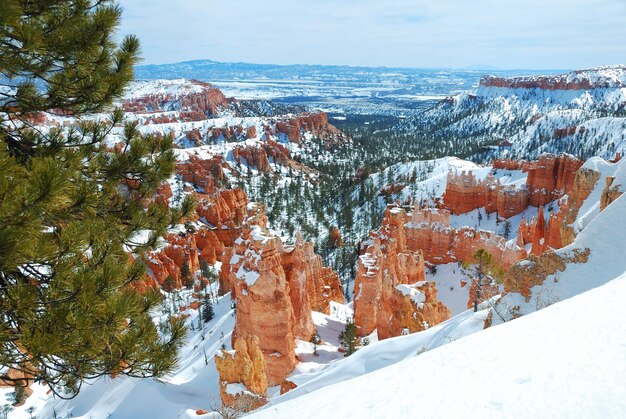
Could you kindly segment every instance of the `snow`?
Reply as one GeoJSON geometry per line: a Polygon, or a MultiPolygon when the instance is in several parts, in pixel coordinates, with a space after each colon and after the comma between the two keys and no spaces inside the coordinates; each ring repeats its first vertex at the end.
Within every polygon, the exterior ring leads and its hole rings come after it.
{"type": "Polygon", "coordinates": [[[134,81],[129,84],[124,94],[124,99],[137,99],[152,95],[172,95],[174,98],[192,93],[200,93],[207,88],[188,79],[174,79],[171,80],[134,81]]]}
{"type": "MultiPolygon", "coordinates": [[[[9,419],[26,419],[31,418],[28,408],[33,407],[32,417],[43,418],[52,418],[55,411],[58,417],[89,418],[99,419],[110,418],[128,419],[145,418],[161,419],[198,417],[194,413],[197,408],[211,411],[211,405],[219,406],[219,381],[213,357],[220,352],[222,345],[229,349],[235,318],[230,302],[230,294],[226,294],[213,304],[215,316],[210,322],[205,324],[202,330],[189,331],[185,344],[181,350],[178,365],[172,374],[159,380],[122,377],[114,379],[104,377],[90,382],[84,386],[78,396],[71,400],[60,400],[47,393],[48,387],[38,384],[33,385],[34,395],[27,399],[26,404],[10,413],[9,419]],[[209,364],[205,364],[205,352],[209,364]]],[[[187,310],[190,315],[186,324],[198,326],[197,310],[187,310]]],[[[12,389],[0,389],[0,400],[6,398],[12,389]]]]}
{"type": "Polygon", "coordinates": [[[437,265],[434,274],[429,270],[426,271],[426,279],[430,282],[435,282],[437,289],[437,297],[443,304],[451,310],[453,316],[461,313],[467,310],[467,304],[469,300],[469,292],[471,280],[459,263],[452,262],[447,264],[437,265]]]}
{"type": "Polygon", "coordinates": [[[415,303],[416,307],[420,308],[423,304],[425,300],[425,295],[417,288],[425,283],[423,281],[412,285],[406,284],[400,284],[396,285],[396,289],[401,292],[403,296],[408,296],[415,303]]]}
{"type": "Polygon", "coordinates": [[[603,286],[505,324],[493,327],[435,349],[413,345],[422,333],[388,340],[361,350],[341,364],[345,365],[354,358],[352,379],[341,381],[336,375],[334,383],[309,392],[287,393],[284,404],[276,402],[250,416],[259,418],[376,417],[406,417],[453,418],[476,417],[486,418],[519,417],[529,418],[568,417],[606,418],[626,416],[626,384],[623,379],[626,368],[626,324],[623,319],[626,314],[626,275],[622,275],[603,286]],[[386,363],[386,350],[394,346],[410,346],[412,351],[386,368],[367,369],[367,363],[386,363]]]}
{"type": "MultiPolygon", "coordinates": [[[[567,256],[572,254],[574,250],[583,251],[589,248],[589,257],[587,263],[568,263],[564,271],[547,277],[543,284],[531,288],[531,297],[527,300],[518,294],[507,294],[497,305],[499,312],[506,316],[510,307],[516,307],[518,312],[523,314],[531,312],[556,302],[565,300],[593,288],[605,284],[626,271],[626,246],[624,246],[624,237],[626,237],[626,225],[623,221],[623,217],[626,212],[626,199],[623,194],[600,213],[581,231],[572,244],[556,251],[558,255],[567,256]]],[[[500,321],[494,317],[494,321],[500,321]]]]}

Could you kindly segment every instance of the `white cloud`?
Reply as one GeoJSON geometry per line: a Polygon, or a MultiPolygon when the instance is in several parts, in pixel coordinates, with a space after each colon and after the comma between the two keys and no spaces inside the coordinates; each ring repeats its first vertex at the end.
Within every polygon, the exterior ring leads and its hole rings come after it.
{"type": "Polygon", "coordinates": [[[459,67],[476,64],[484,64],[507,68],[575,68],[622,62],[626,56],[626,3],[622,0],[499,0],[441,0],[437,2],[417,0],[333,0],[227,0],[180,0],[175,3],[170,0],[126,0],[122,30],[140,36],[146,63],[161,63],[206,58],[222,61],[239,61],[282,64],[303,63],[429,67],[459,67]]]}

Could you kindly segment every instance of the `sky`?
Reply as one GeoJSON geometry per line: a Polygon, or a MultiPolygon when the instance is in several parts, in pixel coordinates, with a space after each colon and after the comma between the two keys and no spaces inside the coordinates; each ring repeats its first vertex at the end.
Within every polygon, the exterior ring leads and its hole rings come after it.
{"type": "Polygon", "coordinates": [[[464,68],[473,66],[486,68],[515,69],[576,69],[626,62],[626,0],[283,0],[122,0],[124,11],[120,34],[134,33],[142,42],[143,64],[158,64],[208,58],[216,61],[282,64],[318,64],[366,66],[464,68]]]}

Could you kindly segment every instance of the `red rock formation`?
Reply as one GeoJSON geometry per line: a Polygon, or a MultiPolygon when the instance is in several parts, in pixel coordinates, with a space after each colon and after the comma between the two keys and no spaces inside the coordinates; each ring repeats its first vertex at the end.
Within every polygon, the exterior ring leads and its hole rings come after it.
{"type": "Polygon", "coordinates": [[[215,233],[215,231],[204,228],[202,228],[195,233],[195,238],[196,244],[200,252],[198,258],[212,265],[220,258],[225,248],[224,244],[220,241],[215,233]]]}
{"type": "Polygon", "coordinates": [[[300,143],[302,132],[309,132],[323,140],[325,148],[329,148],[344,140],[343,135],[340,130],[328,123],[328,118],[325,112],[320,112],[316,113],[305,113],[292,117],[280,120],[276,124],[276,131],[286,135],[290,142],[300,143]]]}
{"type": "Polygon", "coordinates": [[[232,246],[232,241],[227,239],[230,235],[224,235],[222,230],[227,230],[234,227],[240,226],[246,213],[247,202],[247,197],[244,191],[240,189],[234,189],[230,190],[223,190],[218,193],[215,198],[201,196],[197,201],[196,211],[199,217],[203,218],[210,224],[216,227],[215,232],[223,243],[227,246],[232,246]]]}
{"type": "Polygon", "coordinates": [[[235,252],[232,262],[230,280],[234,290],[237,307],[237,319],[233,335],[233,341],[240,336],[253,335],[258,336],[260,348],[267,363],[266,372],[270,385],[280,384],[293,369],[296,363],[295,350],[295,338],[296,320],[290,294],[291,290],[281,262],[282,243],[278,237],[274,237],[259,226],[253,229],[245,231],[241,241],[235,244],[235,252]]]}
{"type": "Polygon", "coordinates": [[[409,250],[404,233],[407,216],[404,210],[397,208],[387,209],[380,231],[372,233],[372,243],[359,259],[355,284],[354,320],[357,327],[357,333],[364,337],[377,328],[379,338],[383,339],[407,332],[416,332],[450,317],[450,311],[436,299],[436,290],[424,283],[424,261],[422,253],[409,250]]]}
{"type": "Polygon", "coordinates": [[[500,159],[496,159],[491,162],[491,164],[494,169],[513,170],[518,170],[527,171],[528,166],[528,162],[524,160],[500,159]]]}
{"type": "Polygon", "coordinates": [[[463,172],[459,174],[452,172],[448,173],[446,188],[443,198],[443,207],[457,215],[484,207],[488,213],[497,211],[500,217],[507,218],[522,212],[530,205],[537,206],[544,205],[569,193],[573,185],[576,171],[580,168],[583,162],[569,155],[556,156],[546,154],[541,156],[537,162],[514,162],[510,160],[501,160],[493,162],[495,170],[499,169],[514,170],[520,169],[528,172],[528,178],[525,186],[521,188],[510,186],[503,187],[490,175],[484,180],[478,180],[472,172],[463,172]]]}
{"type": "MultiPolygon", "coordinates": [[[[176,234],[169,234],[164,237],[168,244],[161,249],[154,252],[150,252],[146,255],[145,262],[151,271],[152,275],[159,285],[166,287],[168,291],[172,288],[180,289],[185,285],[181,276],[182,265],[186,264],[191,274],[199,270],[198,248],[193,234],[180,235],[176,234]],[[172,284],[166,284],[166,280],[169,275],[172,279],[172,284]]],[[[191,277],[186,279],[190,280],[191,277]]]]}
{"type": "Polygon", "coordinates": [[[329,245],[332,247],[337,248],[343,246],[343,241],[339,230],[337,227],[333,227],[330,232],[329,235],[329,245]]]}
{"type": "Polygon", "coordinates": [[[563,221],[560,226],[561,234],[560,234],[563,246],[565,246],[573,242],[575,237],[575,232],[571,225],[576,220],[579,210],[584,202],[590,195],[596,183],[600,178],[600,173],[590,169],[582,168],[576,173],[572,189],[568,197],[566,206],[561,205],[560,210],[565,213],[562,217],[563,221]]]}
{"type": "Polygon", "coordinates": [[[498,216],[507,219],[524,211],[528,207],[529,201],[529,192],[525,187],[519,188],[511,185],[509,186],[503,187],[498,190],[497,203],[497,210],[498,216]]]}
{"type": "Polygon", "coordinates": [[[473,262],[473,255],[478,249],[483,248],[493,254],[494,260],[504,268],[509,267],[526,256],[526,252],[520,247],[507,245],[505,239],[491,232],[477,231],[469,227],[464,227],[458,230],[450,226],[450,212],[446,210],[427,209],[413,211],[410,216],[410,222],[405,225],[404,235],[406,235],[408,248],[415,251],[419,249],[423,252],[425,260],[433,264],[443,264],[451,262],[473,262]]]}
{"type": "Polygon", "coordinates": [[[201,159],[197,156],[191,155],[188,161],[182,163],[178,163],[176,169],[178,174],[180,174],[185,182],[189,182],[199,188],[203,189],[206,194],[213,194],[216,190],[216,182],[222,181],[225,177],[224,173],[224,169],[229,167],[222,156],[215,156],[208,159],[201,159]]]}
{"type": "MultiPolygon", "coordinates": [[[[497,284],[491,283],[493,284],[483,284],[481,290],[480,294],[480,298],[481,302],[489,299],[497,295],[501,294],[501,290],[497,284]]],[[[473,308],[476,294],[477,281],[472,280],[471,283],[467,305],[467,309],[473,308]]]]}
{"type": "Polygon", "coordinates": [[[485,87],[493,87],[515,89],[531,89],[554,90],[586,90],[602,88],[620,88],[625,87],[621,81],[604,77],[598,77],[594,78],[590,77],[588,73],[594,70],[580,70],[565,74],[545,76],[533,76],[506,78],[493,76],[491,75],[482,77],[480,81],[480,86],[485,87]]]}
{"type": "Polygon", "coordinates": [[[615,178],[614,176],[607,176],[605,182],[605,187],[602,192],[601,196],[600,205],[600,210],[602,211],[609,205],[624,193],[619,189],[623,186],[621,185],[613,185],[615,178]]]}
{"type": "Polygon", "coordinates": [[[291,381],[287,380],[284,380],[280,385],[280,394],[282,395],[298,387],[297,386],[297,385],[291,381]]]}
{"type": "Polygon", "coordinates": [[[254,126],[249,126],[246,131],[246,138],[249,139],[255,138],[257,134],[256,127],[254,126]]]}
{"type": "Polygon", "coordinates": [[[193,86],[201,88],[179,95],[158,93],[123,101],[122,106],[125,112],[142,113],[166,111],[173,109],[179,110],[182,113],[186,112],[185,116],[193,120],[198,120],[198,113],[205,116],[213,116],[217,114],[220,109],[228,106],[230,101],[225,97],[221,91],[208,83],[194,80],[188,82],[193,86]]]}
{"type": "Polygon", "coordinates": [[[216,367],[219,373],[220,387],[220,395],[223,406],[233,409],[239,413],[244,413],[258,408],[267,403],[268,380],[266,374],[266,362],[259,346],[259,339],[251,334],[244,337],[236,338],[233,345],[234,353],[223,351],[215,356],[216,367]]]}
{"type": "Polygon", "coordinates": [[[446,189],[443,198],[444,207],[449,210],[454,214],[457,215],[471,211],[475,209],[487,206],[487,190],[493,188],[497,189],[499,186],[492,177],[482,180],[478,180],[472,172],[462,171],[460,174],[450,171],[447,177],[446,189]]]}
{"type": "Polygon", "coordinates": [[[241,146],[233,149],[233,158],[240,162],[242,164],[246,164],[253,168],[257,169],[258,171],[267,173],[271,171],[270,165],[266,151],[262,147],[248,146],[241,146]]]}
{"type": "Polygon", "coordinates": [[[531,253],[536,255],[540,255],[545,251],[546,247],[546,242],[545,238],[546,234],[546,227],[545,223],[544,210],[542,206],[540,206],[538,212],[536,221],[534,224],[534,233],[532,243],[531,253]]]}
{"type": "Polygon", "coordinates": [[[561,198],[565,194],[569,193],[574,183],[574,179],[577,171],[582,166],[583,162],[570,155],[565,154],[557,156],[545,154],[540,156],[538,162],[531,162],[528,169],[527,187],[530,193],[530,205],[536,206],[545,205],[553,200],[561,198]]]}
{"type": "Polygon", "coordinates": [[[311,309],[329,313],[330,300],[343,303],[343,294],[337,273],[322,265],[321,257],[313,252],[313,243],[303,241],[299,235],[294,246],[284,246],[279,238],[272,236],[265,227],[266,219],[262,205],[250,204],[242,236],[235,241],[232,249],[226,249],[223,255],[220,280],[224,281],[226,288],[232,290],[237,304],[237,319],[234,336],[255,335],[259,337],[259,345],[266,359],[268,380],[273,384],[279,384],[292,371],[296,361],[294,347],[296,338],[309,340],[315,330],[311,315],[311,309]]]}

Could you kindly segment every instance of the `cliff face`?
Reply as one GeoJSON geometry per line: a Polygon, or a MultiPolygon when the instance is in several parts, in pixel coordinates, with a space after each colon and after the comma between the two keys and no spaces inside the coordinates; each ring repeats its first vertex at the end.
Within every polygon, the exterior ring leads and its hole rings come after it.
{"type": "Polygon", "coordinates": [[[423,330],[450,317],[450,311],[441,303],[437,301],[436,291],[433,284],[425,283],[424,260],[422,253],[409,249],[404,232],[408,217],[403,209],[393,208],[387,210],[380,230],[372,234],[372,243],[359,259],[355,283],[354,320],[357,327],[357,333],[364,337],[377,328],[379,340],[391,337],[423,330]]]}
{"type": "Polygon", "coordinates": [[[234,343],[234,353],[223,351],[215,355],[215,361],[220,379],[220,395],[223,406],[229,407],[243,413],[256,409],[267,403],[268,382],[265,371],[266,366],[264,357],[259,347],[259,341],[257,337],[251,335],[237,338],[234,343]]]}
{"type": "Polygon", "coordinates": [[[556,90],[588,90],[606,88],[621,88],[625,87],[624,78],[623,74],[626,68],[617,66],[611,67],[588,70],[580,70],[560,75],[546,76],[536,76],[505,78],[493,76],[486,76],[481,78],[479,86],[484,87],[493,87],[515,89],[538,89],[551,91],[556,90]]]}
{"type": "Polygon", "coordinates": [[[570,192],[578,169],[582,166],[583,162],[570,155],[565,154],[560,156],[546,155],[542,155],[537,162],[531,162],[528,169],[527,185],[530,192],[530,205],[536,206],[545,205],[553,200],[557,199],[570,192]]]}
{"type": "Polygon", "coordinates": [[[614,185],[615,177],[613,176],[607,176],[606,179],[605,187],[602,192],[600,203],[600,210],[603,210],[609,205],[624,193],[620,190],[621,185],[614,185]]]}
{"type": "Polygon", "coordinates": [[[483,207],[489,213],[497,211],[500,217],[507,218],[522,212],[530,205],[537,206],[544,205],[569,193],[574,183],[575,174],[583,163],[572,156],[564,154],[559,156],[544,154],[535,162],[516,162],[509,160],[502,160],[494,162],[494,169],[522,170],[528,173],[526,184],[522,188],[517,188],[513,185],[503,186],[490,175],[483,180],[477,179],[472,172],[448,173],[446,188],[443,198],[443,207],[458,215],[483,207]]]}
{"type": "Polygon", "coordinates": [[[596,183],[600,178],[600,173],[590,169],[582,168],[576,173],[573,187],[568,199],[566,207],[562,207],[563,214],[563,221],[560,226],[561,237],[563,246],[570,244],[574,241],[576,233],[571,225],[576,219],[579,211],[583,203],[590,195],[596,183]]]}
{"type": "Polygon", "coordinates": [[[228,106],[229,101],[220,90],[208,83],[195,80],[173,81],[162,80],[153,82],[140,82],[135,85],[144,85],[145,89],[135,87],[137,92],[146,92],[137,94],[122,101],[122,107],[126,112],[141,113],[158,112],[174,110],[179,110],[183,120],[197,120],[216,115],[220,109],[228,106]]]}
{"type": "Polygon", "coordinates": [[[479,231],[469,227],[464,227],[458,230],[450,226],[450,212],[446,210],[428,209],[414,210],[410,215],[410,222],[405,225],[405,233],[409,249],[423,251],[425,260],[433,264],[443,264],[451,262],[469,262],[473,260],[472,256],[478,249],[483,248],[493,254],[494,260],[504,268],[508,268],[526,256],[526,252],[518,246],[508,246],[505,239],[491,232],[479,231]]]}

